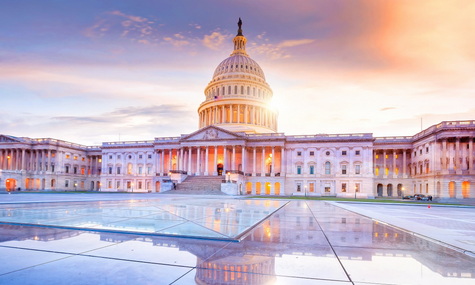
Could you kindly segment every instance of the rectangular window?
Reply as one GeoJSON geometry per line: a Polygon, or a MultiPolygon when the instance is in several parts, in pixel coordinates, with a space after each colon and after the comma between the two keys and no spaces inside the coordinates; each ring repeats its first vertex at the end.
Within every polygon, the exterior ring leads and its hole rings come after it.
{"type": "Polygon", "coordinates": [[[360,150],[356,150],[355,153],[355,155],[360,155],[360,150]]]}
{"type": "Polygon", "coordinates": [[[314,151],[310,151],[309,154],[310,156],[314,156],[314,151]]]}
{"type": "Polygon", "coordinates": [[[66,157],[64,158],[69,159],[70,157],[70,155],[68,154],[64,156],[66,157]]]}
{"type": "Polygon", "coordinates": [[[359,165],[355,165],[355,174],[360,174],[361,170],[361,166],[359,165]]]}
{"type": "Polygon", "coordinates": [[[65,173],[69,173],[69,167],[67,164],[65,167],[65,173]]]}
{"type": "Polygon", "coordinates": [[[152,157],[152,155],[150,154],[148,154],[148,159],[151,159],[152,157]]]}
{"type": "Polygon", "coordinates": [[[65,187],[68,188],[69,186],[69,180],[65,180],[65,187]]]}
{"type": "Polygon", "coordinates": [[[398,175],[399,173],[399,168],[395,168],[395,175],[398,175]]]}
{"type": "Polygon", "coordinates": [[[310,174],[314,174],[314,165],[311,165],[309,170],[310,174]]]}
{"type": "Polygon", "coordinates": [[[77,167],[73,167],[73,173],[76,174],[77,174],[77,167]]]}
{"type": "Polygon", "coordinates": [[[109,155],[109,159],[112,159],[112,155],[109,155]]]}
{"type": "Polygon", "coordinates": [[[85,175],[85,168],[81,168],[81,175],[85,175]]]}
{"type": "Polygon", "coordinates": [[[112,166],[111,168],[110,166],[108,169],[108,174],[112,174],[113,170],[112,166]]]}
{"type": "Polygon", "coordinates": [[[325,186],[325,192],[327,193],[331,192],[331,188],[330,184],[326,183],[325,186]]]}
{"type": "Polygon", "coordinates": [[[301,172],[302,168],[299,164],[299,166],[297,166],[297,174],[302,174],[302,170],[301,172]]]}
{"type": "Polygon", "coordinates": [[[331,164],[330,162],[326,162],[325,165],[325,174],[329,175],[330,173],[331,175],[331,164]]]}
{"type": "Polygon", "coordinates": [[[143,155],[139,155],[139,159],[142,159],[143,157],[143,155]]]}
{"type": "Polygon", "coordinates": [[[342,183],[341,193],[342,192],[347,192],[347,183],[342,183]]]}
{"type": "Polygon", "coordinates": [[[358,192],[356,193],[360,192],[360,183],[355,183],[355,192],[358,192]]]}
{"type": "Polygon", "coordinates": [[[139,169],[138,173],[139,172],[138,174],[142,174],[142,169],[144,168],[140,167],[139,167],[138,171],[139,169]]]}
{"type": "Polygon", "coordinates": [[[118,155],[117,158],[120,159],[121,159],[121,155],[118,155]]]}
{"type": "Polygon", "coordinates": [[[121,172],[121,167],[117,167],[117,174],[120,174],[121,172]]]}
{"type": "Polygon", "coordinates": [[[152,168],[151,167],[147,167],[147,174],[151,174],[152,170],[152,168]]]}
{"type": "Polygon", "coordinates": [[[301,151],[297,151],[297,156],[301,156],[302,154],[302,152],[301,151]]]}
{"type": "Polygon", "coordinates": [[[142,189],[142,183],[140,180],[138,183],[138,189],[142,189]]]}
{"type": "Polygon", "coordinates": [[[120,189],[120,184],[121,186],[120,181],[117,181],[116,184],[116,188],[119,189],[120,189]]]}
{"type": "Polygon", "coordinates": [[[342,151],[342,155],[345,156],[347,155],[347,151],[342,151]]]}
{"type": "Polygon", "coordinates": [[[112,188],[112,181],[108,181],[108,188],[112,188]]]}
{"type": "Polygon", "coordinates": [[[385,175],[387,176],[389,173],[389,168],[387,168],[389,167],[385,168],[385,175]]]}
{"type": "Polygon", "coordinates": [[[342,174],[347,174],[347,165],[342,165],[342,174]]]}
{"type": "Polygon", "coordinates": [[[73,159],[76,160],[79,158],[76,156],[74,156],[73,159]]]}
{"type": "Polygon", "coordinates": [[[297,185],[297,192],[301,192],[301,183],[297,183],[296,187],[297,185]]]}
{"type": "Polygon", "coordinates": [[[312,192],[312,194],[315,190],[315,183],[311,182],[310,184],[309,182],[309,192],[312,192]]]}

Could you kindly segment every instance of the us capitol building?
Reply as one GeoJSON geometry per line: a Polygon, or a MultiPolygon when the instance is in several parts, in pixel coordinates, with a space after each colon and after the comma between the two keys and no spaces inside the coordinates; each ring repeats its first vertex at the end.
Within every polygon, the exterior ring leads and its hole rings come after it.
{"type": "Polygon", "coordinates": [[[293,195],[349,197],[354,198],[397,197],[419,193],[439,198],[475,198],[474,140],[475,136],[475,121],[444,121],[411,136],[395,137],[373,137],[372,133],[307,135],[289,136],[278,132],[278,114],[268,106],[273,94],[262,69],[246,52],[246,38],[243,34],[240,20],[238,34],[233,38],[234,51],[218,65],[211,80],[204,91],[205,99],[198,108],[199,129],[193,133],[174,137],[158,137],[151,141],[105,142],[100,146],[86,146],[50,138],[31,138],[0,135],[0,191],[23,190],[109,191],[146,192],[185,191],[200,193],[205,190],[223,192],[230,195],[293,195]]]}

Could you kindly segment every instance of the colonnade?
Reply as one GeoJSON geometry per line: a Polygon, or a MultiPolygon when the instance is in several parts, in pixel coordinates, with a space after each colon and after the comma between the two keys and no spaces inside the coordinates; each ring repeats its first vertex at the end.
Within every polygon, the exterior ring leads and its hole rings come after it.
{"type": "Polygon", "coordinates": [[[241,123],[243,124],[260,125],[277,131],[277,114],[267,108],[252,105],[242,104],[226,104],[224,105],[218,105],[209,107],[201,111],[199,115],[200,128],[215,124],[241,123]]]}
{"type": "Polygon", "coordinates": [[[438,141],[439,146],[441,151],[437,152],[440,157],[440,170],[445,174],[452,172],[456,174],[475,174],[474,166],[474,151],[473,146],[474,138],[472,137],[464,138],[457,137],[453,138],[445,138],[438,141]]]}
{"type": "Polygon", "coordinates": [[[409,161],[411,157],[408,153],[410,153],[410,149],[385,149],[383,150],[374,150],[373,157],[373,161],[374,173],[376,177],[381,176],[384,178],[400,178],[398,177],[407,178],[408,176],[408,165],[410,165],[409,161]],[[403,157],[399,157],[400,154],[403,157]]]}
{"type": "Polygon", "coordinates": [[[275,146],[254,146],[250,147],[241,145],[234,145],[222,146],[215,145],[211,146],[185,146],[177,148],[161,149],[157,150],[156,160],[157,172],[161,175],[166,175],[170,172],[175,171],[181,171],[189,175],[223,175],[227,172],[238,173],[244,174],[248,176],[276,176],[283,172],[283,162],[284,148],[275,146]]]}
{"type": "MultiPolygon", "coordinates": [[[[13,148],[9,149],[0,149],[0,169],[10,171],[25,171],[36,172],[43,171],[48,172],[63,171],[64,165],[69,163],[64,161],[65,152],[48,149],[35,149],[13,148]]],[[[86,168],[87,169],[83,175],[101,175],[101,155],[92,155],[88,157],[86,168]]],[[[79,162],[76,163],[84,165],[79,162]]]]}

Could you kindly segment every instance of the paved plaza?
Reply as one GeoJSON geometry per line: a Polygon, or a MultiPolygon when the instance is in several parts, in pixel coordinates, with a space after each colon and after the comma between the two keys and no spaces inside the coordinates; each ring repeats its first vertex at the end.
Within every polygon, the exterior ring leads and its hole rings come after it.
{"type": "Polygon", "coordinates": [[[295,200],[252,199],[226,196],[192,196],[149,194],[1,194],[0,199],[0,284],[473,284],[475,280],[475,258],[473,254],[475,224],[473,207],[415,206],[295,200]],[[175,236],[161,234],[165,229],[175,227],[186,229],[175,236]],[[164,217],[170,217],[173,223],[161,222],[164,217]],[[203,231],[207,233],[214,232],[216,236],[202,236],[203,231]],[[239,231],[228,231],[242,225],[239,231]],[[220,240],[219,235],[228,237],[220,240]]]}

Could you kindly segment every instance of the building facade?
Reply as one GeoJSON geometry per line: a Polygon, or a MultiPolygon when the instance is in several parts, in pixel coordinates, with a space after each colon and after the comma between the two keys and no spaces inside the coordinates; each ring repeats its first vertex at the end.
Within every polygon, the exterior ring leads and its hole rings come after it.
{"type": "Polygon", "coordinates": [[[356,198],[377,197],[399,197],[418,193],[443,198],[475,198],[474,142],[475,138],[475,120],[442,122],[412,136],[400,137],[373,137],[372,133],[354,134],[329,134],[290,136],[277,132],[277,112],[268,106],[273,94],[262,69],[246,52],[246,41],[239,22],[238,35],[233,39],[234,49],[230,56],[218,65],[211,80],[205,90],[205,99],[198,109],[199,129],[194,133],[173,137],[159,137],[149,141],[115,142],[106,142],[99,146],[84,146],[54,139],[34,139],[0,135],[0,190],[82,190],[144,192],[158,192],[167,191],[191,177],[221,177],[224,182],[220,185],[223,192],[235,195],[298,195],[352,197],[356,198]]]}

